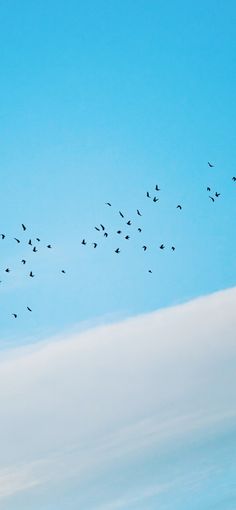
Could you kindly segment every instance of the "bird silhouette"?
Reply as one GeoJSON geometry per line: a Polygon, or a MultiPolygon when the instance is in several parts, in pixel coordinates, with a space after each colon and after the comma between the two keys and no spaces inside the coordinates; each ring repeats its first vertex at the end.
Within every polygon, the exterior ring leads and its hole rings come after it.
{"type": "Polygon", "coordinates": [[[215,193],[215,197],[217,197],[217,199],[220,195],[220,193],[216,192],[215,193]]]}
{"type": "Polygon", "coordinates": [[[17,318],[17,314],[16,313],[12,313],[13,317],[16,318],[17,318]]]}
{"type": "Polygon", "coordinates": [[[210,192],[211,190],[211,188],[209,187],[207,187],[207,191],[210,192]]]}
{"type": "Polygon", "coordinates": [[[177,205],[177,207],[175,208],[182,210],[182,206],[181,205],[177,205]]]}
{"type": "Polygon", "coordinates": [[[95,249],[97,247],[97,243],[94,242],[93,245],[95,249]]]}
{"type": "Polygon", "coordinates": [[[212,163],[208,162],[208,166],[211,168],[215,167],[214,166],[212,163]]]}
{"type": "Polygon", "coordinates": [[[119,230],[118,229],[117,234],[121,234],[122,232],[123,231],[119,230]]]}
{"type": "Polygon", "coordinates": [[[151,273],[152,273],[152,270],[149,269],[148,272],[151,273]]]}
{"type": "Polygon", "coordinates": [[[138,232],[141,232],[143,230],[140,228],[138,228],[138,232]]]}
{"type": "Polygon", "coordinates": [[[26,264],[26,260],[24,259],[21,260],[22,264],[26,264]]]}
{"type": "Polygon", "coordinates": [[[32,272],[31,270],[29,274],[30,277],[34,277],[35,276],[32,272]]]}
{"type": "Polygon", "coordinates": [[[62,273],[65,274],[66,274],[66,271],[65,270],[61,270],[62,273]]]}
{"type": "Polygon", "coordinates": [[[31,308],[27,306],[27,310],[31,312],[32,312],[32,309],[31,308]]]}
{"type": "Polygon", "coordinates": [[[35,241],[40,242],[40,239],[38,238],[35,239],[37,240],[35,241]]]}
{"type": "Polygon", "coordinates": [[[213,197],[209,196],[209,197],[214,203],[215,199],[213,197]]]}
{"type": "Polygon", "coordinates": [[[148,191],[146,194],[146,195],[148,198],[152,198],[151,197],[148,191]]]}
{"type": "Polygon", "coordinates": [[[145,246],[142,246],[142,247],[145,252],[147,250],[147,246],[143,245],[145,246]]]}
{"type": "Polygon", "coordinates": [[[31,245],[32,245],[32,243],[31,239],[29,239],[28,244],[31,245]]]}
{"type": "Polygon", "coordinates": [[[16,238],[13,239],[16,240],[16,241],[19,245],[20,241],[20,240],[16,238]]]}
{"type": "Polygon", "coordinates": [[[6,267],[5,272],[9,273],[11,271],[9,270],[11,269],[7,268],[6,267]]]}
{"type": "Polygon", "coordinates": [[[130,236],[128,235],[126,236],[125,237],[126,240],[130,239],[130,236]]]}
{"type": "Polygon", "coordinates": [[[159,198],[155,197],[153,198],[153,202],[157,203],[155,202],[159,201],[159,198]]]}
{"type": "Polygon", "coordinates": [[[33,251],[32,249],[33,252],[37,252],[38,251],[34,245],[33,251]]]}
{"type": "Polygon", "coordinates": [[[81,243],[82,245],[86,245],[86,242],[84,238],[81,243]]]}
{"type": "Polygon", "coordinates": [[[48,246],[47,244],[47,248],[51,249],[52,247],[50,243],[48,246]]]}
{"type": "Polygon", "coordinates": [[[137,210],[137,214],[140,216],[142,216],[142,215],[138,209],[137,210]]]}
{"type": "Polygon", "coordinates": [[[1,234],[2,240],[5,239],[6,236],[3,234],[1,234]]]}
{"type": "Polygon", "coordinates": [[[95,228],[95,230],[99,231],[101,230],[97,227],[93,227],[95,228]]]}
{"type": "Polygon", "coordinates": [[[120,210],[119,213],[122,218],[124,218],[124,216],[122,212],[120,210]]]}
{"type": "Polygon", "coordinates": [[[232,180],[235,182],[236,181],[236,177],[234,176],[233,175],[232,180]]]}
{"type": "Polygon", "coordinates": [[[161,251],[162,250],[165,248],[164,244],[161,244],[160,247],[161,251]]]}
{"type": "Polygon", "coordinates": [[[111,203],[108,202],[105,204],[111,207],[111,203]]]}
{"type": "Polygon", "coordinates": [[[118,247],[115,251],[115,253],[118,253],[116,254],[120,253],[120,249],[118,247]]]}
{"type": "Polygon", "coordinates": [[[175,251],[175,246],[172,246],[171,249],[173,251],[175,251]]]}
{"type": "Polygon", "coordinates": [[[24,231],[26,230],[26,226],[23,224],[22,223],[22,227],[24,231]]]}
{"type": "Polygon", "coordinates": [[[131,225],[131,221],[129,220],[127,223],[128,227],[129,226],[131,225]]]}
{"type": "Polygon", "coordinates": [[[100,225],[103,231],[105,230],[105,228],[101,223],[100,225]]]}
{"type": "Polygon", "coordinates": [[[158,185],[156,185],[155,188],[156,191],[160,191],[160,187],[159,189],[158,185]]]}
{"type": "Polygon", "coordinates": [[[108,237],[108,233],[106,231],[104,234],[104,237],[108,238],[106,237],[108,237]]]}

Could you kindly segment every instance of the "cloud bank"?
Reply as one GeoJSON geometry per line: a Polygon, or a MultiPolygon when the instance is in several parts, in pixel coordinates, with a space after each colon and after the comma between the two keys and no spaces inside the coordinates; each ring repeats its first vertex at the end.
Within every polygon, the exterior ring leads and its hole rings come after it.
{"type": "Polygon", "coordinates": [[[167,492],[177,484],[193,487],[209,474],[220,469],[221,461],[212,455],[200,457],[194,445],[208,444],[232,429],[236,422],[235,370],[236,366],[236,289],[231,289],[172,308],[95,329],[55,341],[50,339],[32,348],[15,349],[2,354],[0,364],[0,496],[6,509],[26,507],[26,501],[31,500],[29,508],[43,508],[49,500],[51,509],[59,508],[61,488],[74,494],[73,501],[66,502],[66,508],[77,509],[79,502],[84,509],[151,508],[152,498],[162,509],[160,495],[167,492]],[[133,470],[139,466],[140,471],[146,466],[145,474],[133,480],[133,470]],[[177,457],[177,451],[181,451],[181,466],[177,457]],[[190,458],[198,459],[194,469],[190,458]]]}

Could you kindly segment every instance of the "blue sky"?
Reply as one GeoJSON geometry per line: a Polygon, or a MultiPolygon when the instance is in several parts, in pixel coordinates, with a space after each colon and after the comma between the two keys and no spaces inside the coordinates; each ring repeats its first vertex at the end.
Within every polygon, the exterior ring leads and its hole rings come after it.
{"type": "MultiPolygon", "coordinates": [[[[58,347],[75,333],[95,327],[96,339],[103,340],[99,325],[110,324],[109,335],[115,346],[121,320],[148,314],[235,286],[236,262],[235,218],[236,168],[235,38],[236,6],[234,1],[118,0],[17,2],[13,0],[0,5],[0,96],[1,232],[7,235],[0,243],[1,254],[0,285],[1,298],[0,369],[12,407],[3,434],[3,447],[9,440],[4,434],[9,428],[12,445],[16,439],[16,457],[8,449],[0,466],[0,477],[7,509],[52,510],[62,508],[92,510],[153,510],[158,502],[160,510],[214,509],[224,500],[224,510],[235,508],[235,496],[231,487],[235,466],[230,453],[234,447],[235,416],[228,416],[234,401],[232,394],[225,416],[224,397],[234,388],[224,378],[221,391],[213,372],[227,379],[227,363],[232,359],[231,370],[235,373],[234,330],[235,291],[228,291],[230,296],[221,315],[221,300],[210,310],[211,323],[203,309],[189,330],[184,330],[185,348],[190,337],[192,352],[199,341],[204,354],[204,340],[209,348],[201,381],[209,391],[187,396],[195,403],[197,418],[190,419],[188,442],[185,436],[170,438],[162,446],[150,444],[130,457],[125,448],[121,464],[108,461],[104,452],[104,470],[85,462],[78,466],[76,454],[72,455],[72,474],[67,478],[61,466],[70,466],[68,451],[83,447],[83,437],[93,458],[109,426],[116,442],[119,434],[119,397],[115,425],[110,426],[105,415],[113,404],[112,392],[104,403],[105,386],[112,382],[117,365],[106,344],[103,350],[104,358],[94,367],[99,351],[90,341],[85,363],[93,385],[96,380],[99,389],[101,371],[109,372],[96,401],[89,392],[76,393],[75,388],[87,382],[87,374],[70,373],[76,341],[65,367],[59,356],[58,365],[36,356],[35,373],[30,372],[31,349],[55,349],[54,338],[58,339],[58,347]],[[80,422],[74,414],[74,402],[82,406],[82,439],[72,430],[73,444],[67,441],[73,420],[80,422]],[[215,367],[212,358],[215,338],[228,342],[215,367]],[[161,189],[157,205],[145,197],[148,190],[154,196],[156,183],[161,189]],[[50,445],[59,423],[64,424],[65,435],[50,445]],[[93,402],[95,411],[93,432],[86,419],[93,402]],[[27,242],[37,237],[41,239],[35,255],[27,242]],[[206,187],[222,194],[211,204],[206,187]],[[103,223],[109,235],[108,240],[93,228],[103,223]],[[207,411],[212,392],[220,406],[207,411]],[[47,464],[48,483],[40,471],[41,460],[47,464]],[[203,424],[195,435],[195,424],[203,412],[203,424]],[[104,411],[101,437],[95,430],[104,411]],[[35,431],[36,443],[27,442],[31,429],[35,431]],[[39,420],[35,423],[30,410],[35,405],[39,420]],[[52,414],[48,414],[47,390],[51,398],[52,414]],[[8,373],[8,357],[17,361],[8,373]],[[80,489],[78,493],[78,474],[84,468],[80,489]],[[63,459],[57,466],[53,453],[63,459]],[[31,396],[27,394],[32,382],[34,390],[31,396]],[[58,417],[57,425],[53,421],[53,410],[58,417]],[[55,466],[57,475],[55,479],[50,474],[55,466]],[[139,470],[135,478],[132,472],[137,465],[139,470]],[[125,222],[119,215],[119,209],[125,214],[125,222]],[[22,386],[18,389],[18,368],[22,386]],[[118,255],[113,252],[118,246],[122,252],[118,255]],[[99,244],[95,251],[91,245],[95,241],[99,244]],[[158,248],[163,242],[166,248],[163,252],[158,248]],[[31,269],[36,276],[32,279],[28,276],[31,269]],[[222,422],[214,417],[222,412],[222,422]],[[18,453],[18,443],[26,450],[18,453]],[[27,259],[26,267],[21,264],[21,258],[27,259]],[[208,161],[214,162],[214,168],[208,168],[208,161]],[[84,237],[88,245],[80,246],[84,237]],[[22,232],[21,222],[28,227],[22,232]],[[136,216],[137,207],[143,217],[136,216]],[[122,238],[115,232],[122,229],[122,238]],[[21,239],[19,246],[13,237],[21,239]],[[53,250],[45,248],[50,242],[53,250]]],[[[166,356],[153,348],[153,329],[148,332],[148,361],[139,381],[138,353],[145,357],[146,330],[141,328],[143,345],[128,357],[128,373],[133,362],[136,392],[149,377],[149,367],[160,358],[165,366],[166,356]]],[[[177,344],[173,393],[182,367],[191,366],[184,378],[185,388],[192,384],[191,364],[186,357],[178,364],[178,354],[182,352],[181,335],[176,337],[173,329],[172,341],[177,344]]],[[[136,424],[153,413],[156,403],[161,416],[167,402],[152,402],[149,410],[143,397],[141,409],[132,418],[136,424]]],[[[181,386],[176,403],[176,417],[192,416],[185,399],[185,391],[181,386]]],[[[129,379],[123,378],[126,349],[119,354],[121,393],[125,395],[129,379]]],[[[132,391],[121,414],[120,428],[130,427],[129,410],[132,391]]],[[[165,373],[161,382],[156,375],[147,388],[165,385],[165,373]]],[[[165,344],[165,331],[162,327],[156,333],[161,345],[165,344]]],[[[133,331],[128,328],[123,337],[131,342],[133,331]]],[[[7,398],[0,393],[0,400],[5,405],[7,398]]]]}

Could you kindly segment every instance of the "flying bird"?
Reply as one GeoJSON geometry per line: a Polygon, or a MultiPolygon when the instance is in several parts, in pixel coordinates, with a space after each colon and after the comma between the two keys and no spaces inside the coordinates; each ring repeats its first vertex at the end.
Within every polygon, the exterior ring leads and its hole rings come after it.
{"type": "Polygon", "coordinates": [[[151,273],[152,273],[152,270],[149,269],[148,272],[151,273]]]}
{"type": "Polygon", "coordinates": [[[51,244],[47,245],[47,248],[51,249],[53,247],[50,245],[51,244]]]}
{"type": "Polygon", "coordinates": [[[97,247],[97,243],[94,242],[93,245],[95,249],[97,247]]]}
{"type": "Polygon", "coordinates": [[[97,227],[95,227],[95,230],[99,231],[101,230],[97,227]]]}
{"type": "Polygon", "coordinates": [[[159,199],[160,198],[154,197],[153,199],[153,203],[154,201],[156,203],[159,199]]]}
{"type": "Polygon", "coordinates": [[[100,225],[103,231],[105,230],[105,228],[101,223],[100,225]]]}
{"type": "Polygon", "coordinates": [[[124,217],[124,216],[120,210],[119,212],[120,215],[123,219],[124,217]]]}
{"type": "Polygon", "coordinates": [[[143,230],[140,228],[138,228],[138,231],[141,232],[143,230]]]}
{"type": "Polygon", "coordinates": [[[164,244],[161,244],[160,247],[161,251],[162,250],[165,248],[164,244]]]}
{"type": "Polygon", "coordinates": [[[29,274],[30,277],[34,277],[36,275],[33,275],[32,270],[29,274]]]}
{"type": "Polygon", "coordinates": [[[22,227],[24,231],[26,230],[26,226],[23,224],[22,223],[22,227]]]}
{"type": "Polygon", "coordinates": [[[215,196],[218,198],[220,195],[220,193],[216,192],[215,191],[215,196]]]}
{"type": "Polygon", "coordinates": [[[160,187],[159,189],[158,185],[156,185],[155,188],[156,191],[160,191],[160,187]]]}
{"type": "Polygon", "coordinates": [[[209,193],[211,190],[211,189],[208,185],[207,190],[209,193]]]}
{"type": "Polygon", "coordinates": [[[37,252],[38,251],[34,245],[33,251],[32,249],[33,252],[37,252]]]}
{"type": "Polygon", "coordinates": [[[137,214],[140,216],[142,216],[142,215],[138,209],[137,210],[137,214]]]}
{"type": "Polygon", "coordinates": [[[5,272],[9,273],[11,271],[9,270],[11,269],[7,268],[6,267],[5,272]]]}
{"type": "Polygon", "coordinates": [[[106,237],[108,237],[108,233],[106,231],[104,234],[104,237],[108,238],[106,237]]]}
{"type": "Polygon", "coordinates": [[[38,238],[35,239],[37,240],[35,241],[40,242],[40,239],[38,238]]]}
{"type": "Polygon", "coordinates": [[[175,251],[175,246],[172,246],[171,249],[173,251],[175,251]]]}
{"type": "Polygon", "coordinates": [[[31,239],[29,239],[28,244],[31,245],[32,245],[32,243],[31,239]]]}
{"type": "Polygon", "coordinates": [[[182,206],[181,205],[177,205],[177,207],[175,208],[182,210],[182,206]]]}
{"type": "Polygon", "coordinates": [[[21,260],[22,264],[26,264],[26,260],[24,259],[21,260]]]}
{"type": "Polygon", "coordinates": [[[105,204],[111,207],[111,203],[106,202],[108,203],[105,204]]]}
{"type": "Polygon", "coordinates": [[[131,221],[129,220],[127,223],[128,227],[129,226],[131,225],[131,221]]]}
{"type": "Polygon", "coordinates": [[[120,249],[118,247],[115,251],[115,253],[118,253],[116,254],[120,253],[120,249]]]}
{"type": "Polygon", "coordinates": [[[16,313],[12,313],[13,317],[16,318],[17,318],[17,314],[16,313]]]}
{"type": "Polygon", "coordinates": [[[232,180],[235,182],[236,181],[236,177],[234,176],[233,175],[232,180]]]}
{"type": "Polygon", "coordinates": [[[148,198],[152,198],[151,197],[148,191],[146,194],[146,195],[148,198]]]}
{"type": "Polygon", "coordinates": [[[119,230],[118,229],[117,234],[121,234],[122,232],[123,231],[119,230]]]}
{"type": "Polygon", "coordinates": [[[64,275],[66,272],[65,270],[61,270],[61,271],[64,275]]]}
{"type": "Polygon", "coordinates": [[[31,308],[27,306],[27,310],[31,312],[32,312],[32,309],[31,308]]]}
{"type": "Polygon", "coordinates": [[[130,239],[130,236],[128,235],[126,236],[125,237],[126,240],[130,239]]]}
{"type": "Polygon", "coordinates": [[[1,234],[2,239],[5,239],[6,236],[3,234],[1,234]]]}
{"type": "Polygon", "coordinates": [[[209,197],[214,203],[215,199],[213,197],[209,196],[209,197]]]}
{"type": "Polygon", "coordinates": [[[86,245],[86,242],[84,238],[81,243],[82,245],[86,245]]]}
{"type": "Polygon", "coordinates": [[[13,239],[16,240],[16,241],[19,245],[20,241],[20,240],[16,238],[13,239]]]}
{"type": "Polygon", "coordinates": [[[147,250],[147,246],[143,245],[145,246],[142,247],[145,252],[147,250]]]}
{"type": "Polygon", "coordinates": [[[211,168],[215,166],[211,163],[209,162],[208,162],[208,166],[211,168]]]}

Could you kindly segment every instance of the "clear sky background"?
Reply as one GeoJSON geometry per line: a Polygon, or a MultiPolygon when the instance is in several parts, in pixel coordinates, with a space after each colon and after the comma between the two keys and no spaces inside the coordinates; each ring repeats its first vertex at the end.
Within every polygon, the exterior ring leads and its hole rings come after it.
{"type": "Polygon", "coordinates": [[[0,61],[1,65],[0,93],[1,231],[9,236],[1,244],[1,343],[19,343],[57,333],[64,329],[119,316],[128,316],[152,310],[235,285],[235,186],[231,179],[236,172],[235,125],[236,121],[235,30],[236,7],[234,2],[141,1],[33,2],[6,2],[1,5],[0,61]],[[114,233],[123,224],[117,212],[120,208],[133,225],[123,230],[131,236],[130,241],[123,241],[114,233]],[[53,252],[43,248],[33,255],[27,245],[28,238],[38,236],[42,239],[41,244],[52,242],[53,252]],[[156,204],[146,199],[145,194],[149,189],[153,196],[156,182],[161,187],[160,202],[156,204]],[[223,194],[215,203],[210,203],[206,189],[207,184],[223,194]],[[110,233],[107,240],[96,234],[94,226],[102,222],[110,233]],[[176,247],[175,253],[157,249],[162,242],[168,247],[173,243],[176,247]],[[19,246],[10,237],[20,237],[23,242],[19,246]],[[33,280],[26,276],[31,268],[36,275],[33,280]],[[27,225],[27,233],[21,233],[21,221],[27,225]],[[86,247],[80,246],[83,236],[89,241],[86,247]],[[139,222],[136,214],[137,206],[143,214],[139,222]],[[145,255],[140,247],[144,244],[150,246],[145,255]],[[20,262],[22,256],[28,259],[24,269],[20,262]],[[94,239],[99,245],[95,251],[90,244],[94,239]],[[17,322],[10,316],[13,311],[19,314],[17,322]],[[33,310],[32,315],[24,311],[28,304],[33,310]],[[184,205],[181,213],[175,209],[178,203],[184,205]],[[13,270],[8,276],[3,270],[8,266],[13,270]],[[207,165],[208,159],[216,165],[212,170],[207,165]],[[113,251],[119,246],[122,252],[117,256],[113,251]],[[105,206],[106,200],[112,202],[112,209],[105,206]],[[136,232],[138,226],[144,227],[141,235],[136,232]],[[61,268],[67,269],[66,278],[60,272],[61,268]]]}
{"type": "Polygon", "coordinates": [[[7,237],[0,241],[0,350],[0,506],[5,510],[180,510],[234,510],[236,506],[235,483],[235,380],[236,184],[231,180],[236,174],[236,36],[236,5],[234,1],[140,0],[42,1],[11,0],[0,3],[0,166],[1,170],[0,231],[7,237]],[[213,204],[210,200],[207,186],[221,194],[213,204]],[[108,238],[93,228],[101,223],[107,228],[108,238]],[[145,196],[147,192],[160,198],[156,204],[145,196]],[[27,244],[30,237],[37,246],[37,253],[27,244]],[[162,189],[155,193],[156,183],[162,189]],[[163,242],[166,250],[158,249],[163,242]]]}

